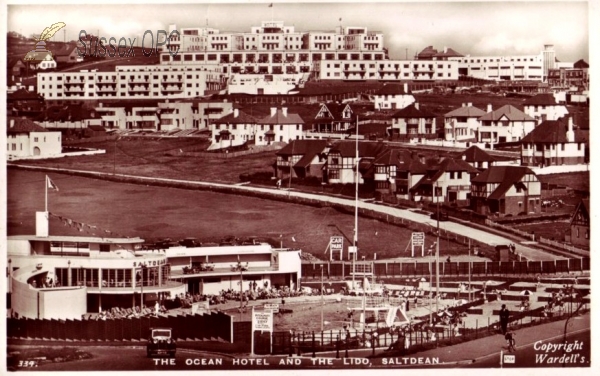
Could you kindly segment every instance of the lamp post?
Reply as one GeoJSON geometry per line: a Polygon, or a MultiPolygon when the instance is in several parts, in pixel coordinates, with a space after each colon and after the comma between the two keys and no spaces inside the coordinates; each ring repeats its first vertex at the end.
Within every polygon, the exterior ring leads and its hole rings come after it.
{"type": "Polygon", "coordinates": [[[323,268],[323,264],[320,265],[321,269],[321,332],[323,332],[324,328],[324,304],[323,284],[323,272],[324,272],[323,268]]]}
{"type": "Polygon", "coordinates": [[[439,251],[440,235],[439,220],[440,218],[439,199],[437,196],[438,183],[436,182],[435,192],[435,196],[437,201],[437,213],[436,217],[437,221],[437,231],[436,254],[436,312],[438,311],[439,291],[439,251]]]}
{"type": "Polygon", "coordinates": [[[72,285],[71,270],[71,262],[72,261],[68,260],[68,273],[67,278],[68,284],[66,285],[70,286],[72,285]]]}
{"type": "Polygon", "coordinates": [[[8,292],[11,293],[12,293],[12,266],[11,268],[12,259],[9,258],[8,261],[8,280],[9,278],[8,287],[8,292]]]}

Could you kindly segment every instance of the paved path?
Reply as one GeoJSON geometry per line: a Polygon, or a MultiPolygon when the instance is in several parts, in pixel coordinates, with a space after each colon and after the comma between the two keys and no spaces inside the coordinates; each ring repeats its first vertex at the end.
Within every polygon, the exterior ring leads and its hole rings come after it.
{"type": "MultiPolygon", "coordinates": [[[[131,178],[141,180],[156,181],[168,183],[181,183],[201,187],[210,187],[230,189],[235,189],[241,192],[259,192],[284,197],[295,197],[354,207],[355,201],[350,199],[319,194],[301,192],[297,191],[245,185],[236,185],[208,182],[202,182],[164,178],[117,174],[118,177],[131,178]]],[[[448,221],[439,223],[440,229],[446,230],[461,236],[467,237],[489,245],[497,245],[514,243],[511,239],[458,223],[448,221]]],[[[359,200],[357,206],[361,209],[366,209],[415,222],[430,225],[434,229],[438,223],[427,215],[417,213],[409,210],[380,205],[359,200]]],[[[516,243],[516,252],[522,255],[527,259],[532,261],[566,259],[563,257],[550,254],[523,244],[516,243]]],[[[106,173],[78,170],[70,170],[55,168],[44,168],[34,167],[35,169],[62,172],[70,171],[98,177],[110,177],[115,175],[106,173]]],[[[26,169],[30,166],[18,166],[26,169]]]]}

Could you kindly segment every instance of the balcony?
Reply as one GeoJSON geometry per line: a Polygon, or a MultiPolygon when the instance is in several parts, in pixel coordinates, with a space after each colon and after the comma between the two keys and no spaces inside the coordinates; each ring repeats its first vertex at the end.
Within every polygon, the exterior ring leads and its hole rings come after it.
{"type": "Polygon", "coordinates": [[[131,77],[129,81],[131,83],[148,83],[149,79],[147,78],[139,78],[131,77]]]}

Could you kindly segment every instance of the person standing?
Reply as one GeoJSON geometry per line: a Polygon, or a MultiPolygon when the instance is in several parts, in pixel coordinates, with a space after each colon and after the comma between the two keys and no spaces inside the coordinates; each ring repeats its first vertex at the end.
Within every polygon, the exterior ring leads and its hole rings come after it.
{"type": "Polygon", "coordinates": [[[507,327],[509,320],[509,316],[510,314],[508,309],[507,309],[505,304],[502,304],[501,311],[500,309],[499,316],[502,333],[504,335],[505,335],[507,331],[507,327]]]}

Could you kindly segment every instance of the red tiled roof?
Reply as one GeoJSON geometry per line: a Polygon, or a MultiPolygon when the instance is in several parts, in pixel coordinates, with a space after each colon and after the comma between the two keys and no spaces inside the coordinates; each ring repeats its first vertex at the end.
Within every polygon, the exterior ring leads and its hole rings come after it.
{"type": "Polygon", "coordinates": [[[276,153],[276,155],[288,156],[295,155],[315,154],[323,152],[327,145],[327,140],[308,140],[295,140],[289,143],[276,153]]]}
{"type": "Polygon", "coordinates": [[[252,116],[247,114],[240,109],[237,117],[234,116],[234,111],[228,114],[215,121],[216,124],[257,124],[257,119],[252,116]]]}
{"type": "Polygon", "coordinates": [[[441,51],[435,54],[434,57],[461,57],[465,56],[461,54],[451,48],[447,48],[445,52],[443,51],[441,51]]]}
{"type": "Polygon", "coordinates": [[[405,118],[403,119],[410,118],[436,118],[437,115],[425,110],[417,109],[414,103],[398,111],[392,115],[392,118],[405,118]]]}
{"type": "Polygon", "coordinates": [[[406,91],[405,92],[404,85],[402,84],[386,84],[379,90],[374,94],[377,95],[399,95],[410,94],[410,90],[406,91]]]}
{"type": "MultiPolygon", "coordinates": [[[[558,120],[547,120],[542,122],[522,139],[520,143],[566,143],[568,142],[566,134],[568,129],[568,120],[564,117],[558,120]]],[[[578,130],[574,131],[574,133],[576,142],[585,142],[587,138],[587,132],[578,130]]]]}
{"type": "Polygon", "coordinates": [[[465,107],[460,107],[445,114],[444,117],[475,117],[479,118],[487,113],[485,111],[473,106],[463,106],[465,107]]]}
{"type": "Polygon", "coordinates": [[[486,198],[491,199],[501,199],[511,186],[521,184],[521,180],[527,173],[534,174],[529,168],[521,166],[492,166],[471,180],[471,182],[488,183],[499,183],[498,187],[486,198]]]}
{"type": "Polygon", "coordinates": [[[484,161],[491,162],[496,161],[496,158],[478,147],[474,145],[469,148],[459,155],[461,158],[464,157],[464,161],[469,162],[486,162],[484,161]]]}
{"type": "Polygon", "coordinates": [[[389,166],[395,165],[397,171],[405,171],[414,174],[425,174],[428,168],[419,160],[417,155],[408,150],[389,149],[375,159],[374,164],[389,166]]]}
{"type": "MultiPolygon", "coordinates": [[[[358,150],[359,158],[369,157],[373,158],[377,157],[388,148],[383,143],[375,142],[358,142],[358,150]]],[[[340,141],[333,145],[329,152],[339,152],[342,157],[354,157],[356,154],[356,148],[355,141],[340,141]]]]}
{"type": "Polygon", "coordinates": [[[304,124],[303,120],[298,114],[294,113],[287,113],[287,117],[283,115],[283,111],[281,109],[277,109],[275,115],[271,116],[270,114],[263,118],[256,123],[261,124],[304,124]]]}
{"type": "Polygon", "coordinates": [[[38,124],[29,119],[25,118],[20,118],[8,117],[7,122],[7,133],[10,134],[26,133],[35,132],[46,132],[49,131],[38,124]]]}
{"type": "Polygon", "coordinates": [[[533,118],[521,111],[517,108],[511,105],[506,105],[498,109],[488,113],[482,116],[479,120],[484,121],[497,121],[503,117],[505,117],[510,121],[536,121],[533,118]]]}

